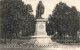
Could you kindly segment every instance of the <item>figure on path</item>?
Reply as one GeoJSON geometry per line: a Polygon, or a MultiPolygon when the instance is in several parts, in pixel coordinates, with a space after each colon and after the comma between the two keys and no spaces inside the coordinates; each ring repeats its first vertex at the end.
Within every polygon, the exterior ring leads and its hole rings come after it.
{"type": "Polygon", "coordinates": [[[40,16],[44,14],[44,6],[42,2],[43,1],[39,1],[39,3],[37,7],[36,14],[36,18],[38,19],[39,18],[43,18],[40,16]]]}

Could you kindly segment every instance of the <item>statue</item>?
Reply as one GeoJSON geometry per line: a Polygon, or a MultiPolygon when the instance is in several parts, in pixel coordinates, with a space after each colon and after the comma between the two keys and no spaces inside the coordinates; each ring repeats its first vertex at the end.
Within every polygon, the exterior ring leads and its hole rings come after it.
{"type": "Polygon", "coordinates": [[[36,14],[36,18],[43,18],[40,16],[44,14],[44,6],[42,2],[43,1],[39,1],[39,3],[37,7],[36,14]]]}

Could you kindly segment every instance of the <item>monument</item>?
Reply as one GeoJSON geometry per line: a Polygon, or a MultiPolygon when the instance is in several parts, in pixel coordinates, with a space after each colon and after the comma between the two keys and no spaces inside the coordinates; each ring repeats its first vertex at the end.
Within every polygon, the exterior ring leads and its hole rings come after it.
{"type": "Polygon", "coordinates": [[[36,18],[35,23],[36,21],[36,25],[35,28],[36,26],[35,30],[35,34],[36,35],[32,36],[33,43],[36,45],[44,46],[45,45],[49,45],[52,41],[50,37],[48,35],[47,37],[46,26],[47,19],[45,19],[41,17],[44,13],[44,4],[43,6],[42,1],[39,1],[39,3],[37,7],[36,14],[36,18]]]}

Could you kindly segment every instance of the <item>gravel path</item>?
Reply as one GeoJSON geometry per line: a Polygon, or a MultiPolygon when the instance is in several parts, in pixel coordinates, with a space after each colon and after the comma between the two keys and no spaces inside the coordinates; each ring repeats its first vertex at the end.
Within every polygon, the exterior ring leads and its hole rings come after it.
{"type": "Polygon", "coordinates": [[[80,50],[80,45],[75,45],[75,44],[71,46],[69,45],[65,45],[57,43],[54,43],[54,44],[50,46],[51,45],[47,46],[39,46],[35,45],[37,46],[29,45],[23,46],[19,46],[15,44],[9,44],[5,45],[7,44],[1,45],[0,46],[0,50],[80,50]]]}
{"type": "Polygon", "coordinates": [[[45,46],[32,45],[24,45],[18,46],[18,44],[17,43],[7,44],[0,44],[0,50],[80,50],[80,44],[60,44],[55,42],[51,45],[45,45],[47,46],[43,45],[45,46]]]}

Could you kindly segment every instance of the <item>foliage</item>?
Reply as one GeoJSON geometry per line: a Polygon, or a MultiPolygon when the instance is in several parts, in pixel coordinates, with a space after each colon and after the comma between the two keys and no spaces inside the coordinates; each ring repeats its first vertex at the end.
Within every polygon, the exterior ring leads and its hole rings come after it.
{"type": "MultiPolygon", "coordinates": [[[[2,4],[2,13],[1,11],[2,15],[1,13],[2,25],[2,32],[3,38],[5,35],[5,38],[9,38],[13,36],[15,33],[17,37],[19,33],[22,29],[22,32],[27,31],[28,32],[24,32],[27,34],[32,35],[30,33],[34,34],[33,33],[35,29],[34,28],[35,23],[34,25],[35,21],[34,23],[35,20],[33,15],[31,14],[30,14],[29,10],[32,10],[32,6],[30,5],[26,5],[21,1],[23,0],[17,0],[19,1],[14,0],[6,1],[8,0],[3,0],[1,4],[2,4]],[[24,27],[24,25],[25,25],[25,26],[24,27]]],[[[23,34],[23,33],[22,33],[22,34],[23,34]]]]}
{"type": "Polygon", "coordinates": [[[78,12],[74,6],[70,7],[68,6],[64,3],[60,2],[61,3],[57,4],[52,14],[52,15],[49,16],[49,23],[47,24],[47,28],[50,28],[46,30],[49,32],[47,33],[54,35],[56,31],[57,33],[58,31],[58,35],[61,37],[64,37],[66,35],[77,36],[77,32],[79,28],[79,21],[78,12]]]}

